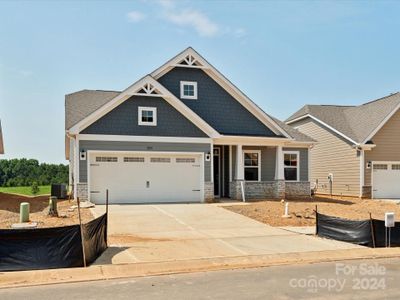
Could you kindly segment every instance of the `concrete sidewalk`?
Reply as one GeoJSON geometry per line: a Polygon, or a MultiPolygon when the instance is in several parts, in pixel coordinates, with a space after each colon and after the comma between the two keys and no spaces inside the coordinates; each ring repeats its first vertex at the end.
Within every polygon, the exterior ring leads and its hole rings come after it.
{"type": "Polygon", "coordinates": [[[76,282],[148,276],[194,272],[261,267],[292,264],[300,264],[360,259],[389,258],[396,258],[400,256],[400,249],[394,248],[373,249],[369,248],[363,248],[361,249],[350,249],[330,251],[278,254],[214,258],[178,261],[158,262],[128,264],[116,265],[99,265],[86,268],[77,268],[45,270],[14,272],[6,272],[0,273],[0,288],[18,287],[51,284],[76,282]]]}

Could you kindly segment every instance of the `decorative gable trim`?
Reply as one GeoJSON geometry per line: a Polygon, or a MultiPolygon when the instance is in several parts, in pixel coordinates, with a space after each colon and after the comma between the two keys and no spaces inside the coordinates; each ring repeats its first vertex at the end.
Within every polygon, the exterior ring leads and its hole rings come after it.
{"type": "Polygon", "coordinates": [[[190,121],[210,137],[219,137],[220,134],[176,97],[151,76],[147,75],[126,89],[104,105],[69,129],[69,134],[76,135],[115,108],[133,96],[140,96],[161,97],[176,109],[190,121]]]}
{"type": "Polygon", "coordinates": [[[135,95],[146,96],[152,96],[150,97],[158,96],[162,97],[163,95],[150,83],[146,83],[134,93],[135,95]]]}
{"type": "Polygon", "coordinates": [[[272,130],[275,134],[284,136],[289,139],[294,139],[282,128],[259,107],[224,76],[215,68],[210,64],[199,54],[193,48],[189,47],[170,60],[159,68],[152,72],[151,76],[157,80],[175,67],[188,67],[201,69],[215,81],[250,112],[266,126],[272,130]]]}
{"type": "Polygon", "coordinates": [[[196,59],[192,54],[187,54],[184,59],[180,61],[180,62],[176,64],[176,66],[185,67],[195,67],[200,68],[204,67],[203,64],[196,59]]]}

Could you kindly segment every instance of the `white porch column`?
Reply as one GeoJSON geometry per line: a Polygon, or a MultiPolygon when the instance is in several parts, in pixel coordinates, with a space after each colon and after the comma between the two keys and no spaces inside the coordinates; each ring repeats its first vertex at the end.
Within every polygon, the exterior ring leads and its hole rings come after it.
{"type": "Polygon", "coordinates": [[[240,144],[236,145],[236,180],[244,180],[244,169],[243,160],[242,145],[238,145],[240,144]]]}
{"type": "Polygon", "coordinates": [[[284,180],[284,160],[282,146],[277,146],[276,149],[276,163],[275,176],[275,180],[284,180]]]}

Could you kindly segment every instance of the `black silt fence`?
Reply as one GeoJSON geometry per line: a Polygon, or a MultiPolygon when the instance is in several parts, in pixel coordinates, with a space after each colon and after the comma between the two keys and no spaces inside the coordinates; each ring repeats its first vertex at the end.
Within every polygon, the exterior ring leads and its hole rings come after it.
{"type": "MultiPolygon", "coordinates": [[[[386,229],[384,221],[375,219],[357,220],[350,220],[342,218],[325,215],[317,212],[316,223],[317,228],[316,229],[317,235],[321,237],[337,240],[370,247],[386,247],[386,229]]],[[[400,246],[400,223],[395,223],[395,227],[391,228],[391,246],[400,246]]]]}
{"type": "Polygon", "coordinates": [[[318,236],[351,243],[368,246],[372,246],[372,240],[371,227],[370,220],[357,221],[353,220],[349,220],[317,213],[317,228],[318,236]]]}
{"type": "MultiPolygon", "coordinates": [[[[0,230],[0,271],[16,271],[57,268],[80,267],[84,266],[83,259],[82,242],[79,225],[68,226],[52,228],[25,229],[10,229],[0,230]]],[[[91,263],[107,248],[106,241],[107,213],[88,223],[83,225],[83,231],[86,260],[87,265],[91,263]]]]}

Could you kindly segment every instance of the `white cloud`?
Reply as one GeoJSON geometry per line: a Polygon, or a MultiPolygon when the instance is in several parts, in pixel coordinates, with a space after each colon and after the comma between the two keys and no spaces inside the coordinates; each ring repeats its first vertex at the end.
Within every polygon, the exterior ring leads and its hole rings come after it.
{"type": "Polygon", "coordinates": [[[137,11],[132,11],[128,13],[127,16],[129,22],[136,23],[143,21],[146,17],[146,15],[141,12],[137,11]]]}
{"type": "Polygon", "coordinates": [[[172,0],[158,0],[157,2],[163,7],[169,9],[174,7],[175,6],[175,2],[172,0]]]}
{"type": "Polygon", "coordinates": [[[153,9],[157,9],[154,12],[147,15],[139,11],[135,10],[128,13],[127,16],[129,22],[136,23],[140,22],[147,18],[160,18],[164,21],[177,26],[179,32],[186,32],[189,30],[194,30],[199,36],[211,38],[217,36],[225,35],[240,39],[247,35],[246,29],[240,28],[232,28],[216,22],[210,19],[206,14],[199,10],[191,7],[190,2],[186,1],[166,0],[142,0],[144,3],[153,3],[153,9]]]}
{"type": "Polygon", "coordinates": [[[165,19],[170,22],[179,26],[184,27],[190,27],[194,29],[200,36],[208,37],[212,37],[218,35],[220,31],[219,25],[212,21],[205,15],[201,12],[193,9],[185,9],[179,12],[173,12],[169,10],[165,12],[165,19]]]}

